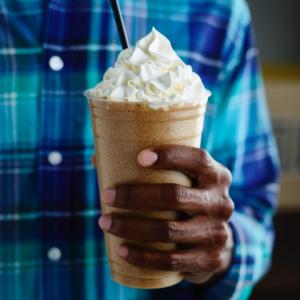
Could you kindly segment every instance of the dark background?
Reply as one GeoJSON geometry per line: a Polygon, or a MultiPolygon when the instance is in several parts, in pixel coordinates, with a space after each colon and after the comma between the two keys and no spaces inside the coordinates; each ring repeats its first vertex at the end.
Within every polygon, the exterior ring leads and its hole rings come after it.
{"type": "Polygon", "coordinates": [[[256,287],[252,295],[251,300],[296,300],[300,299],[300,243],[299,239],[300,223],[300,213],[299,212],[278,212],[278,213],[275,219],[276,237],[276,242],[274,251],[273,264],[271,270],[261,282],[256,287]]]}
{"type": "Polygon", "coordinates": [[[261,57],[263,63],[272,63],[279,64],[296,63],[300,64],[300,0],[248,0],[251,11],[256,34],[257,42],[261,57]]]}

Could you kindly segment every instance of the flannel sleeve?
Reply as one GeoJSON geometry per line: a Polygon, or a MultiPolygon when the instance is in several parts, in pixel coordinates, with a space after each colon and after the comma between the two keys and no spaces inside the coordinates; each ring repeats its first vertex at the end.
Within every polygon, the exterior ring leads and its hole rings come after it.
{"type": "Polygon", "coordinates": [[[263,85],[250,18],[246,24],[240,26],[235,35],[231,35],[232,42],[226,41],[224,47],[224,67],[220,74],[220,90],[217,101],[219,110],[214,132],[224,136],[219,138],[221,144],[225,145],[223,150],[212,150],[211,152],[215,159],[227,166],[232,171],[233,179],[230,194],[235,204],[235,210],[230,221],[235,244],[230,268],[222,277],[205,288],[205,299],[248,299],[253,287],[267,271],[271,263],[274,235],[272,219],[277,206],[279,166],[276,144],[273,135],[267,107],[263,85]]]}

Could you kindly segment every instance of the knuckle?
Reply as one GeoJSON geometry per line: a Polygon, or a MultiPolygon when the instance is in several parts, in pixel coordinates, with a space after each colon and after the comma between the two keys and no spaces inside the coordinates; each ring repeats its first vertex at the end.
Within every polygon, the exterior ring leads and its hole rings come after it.
{"type": "Polygon", "coordinates": [[[213,241],[214,239],[215,244],[223,246],[226,244],[228,238],[227,227],[225,222],[221,222],[217,227],[214,232],[213,241]]]}
{"type": "Polygon", "coordinates": [[[168,263],[167,268],[170,270],[177,270],[179,265],[180,265],[180,260],[178,255],[174,254],[169,254],[168,259],[167,258],[168,263]]]}
{"type": "Polygon", "coordinates": [[[207,268],[211,270],[216,270],[221,268],[222,264],[222,257],[220,253],[219,252],[215,252],[217,253],[211,254],[211,256],[207,263],[207,268]]]}
{"type": "Polygon", "coordinates": [[[218,199],[218,215],[222,218],[226,220],[228,220],[232,214],[234,210],[234,204],[231,198],[229,197],[228,192],[226,189],[224,192],[222,192],[218,199]]]}
{"type": "Polygon", "coordinates": [[[199,192],[198,197],[198,199],[197,199],[199,203],[200,205],[200,203],[205,206],[209,207],[210,202],[211,204],[212,198],[212,194],[210,190],[204,190],[200,192],[202,193],[200,194],[199,192]]]}
{"type": "Polygon", "coordinates": [[[204,159],[208,159],[209,158],[209,154],[207,150],[205,149],[199,149],[199,153],[201,154],[203,160],[204,159]]]}
{"type": "Polygon", "coordinates": [[[205,264],[204,265],[205,258],[203,254],[203,253],[200,252],[195,258],[195,266],[198,270],[202,270],[205,264]]]}
{"type": "Polygon", "coordinates": [[[211,180],[215,183],[223,182],[222,181],[222,174],[223,176],[222,168],[219,167],[219,164],[215,164],[211,166],[211,180]]]}
{"type": "Polygon", "coordinates": [[[226,199],[226,201],[224,201],[224,208],[223,206],[224,213],[224,217],[227,219],[229,219],[232,214],[234,210],[234,203],[231,198],[227,196],[226,199]]]}
{"type": "Polygon", "coordinates": [[[207,165],[207,176],[209,177],[209,181],[213,183],[216,183],[226,187],[230,186],[232,178],[231,172],[225,167],[219,163],[213,160],[209,160],[211,161],[205,165],[207,165]]]}
{"type": "Polygon", "coordinates": [[[170,241],[174,241],[176,238],[177,234],[179,231],[180,230],[179,225],[177,222],[173,221],[170,221],[166,223],[166,227],[165,232],[166,240],[170,241]]]}
{"type": "Polygon", "coordinates": [[[207,165],[211,165],[212,161],[211,157],[207,150],[203,149],[198,149],[197,154],[198,154],[197,157],[198,155],[198,160],[201,160],[203,164],[207,165]]]}
{"type": "Polygon", "coordinates": [[[219,253],[215,255],[213,261],[213,266],[215,270],[220,269],[222,265],[222,257],[220,253],[219,253]]]}
{"type": "Polygon", "coordinates": [[[204,170],[206,174],[207,181],[211,183],[212,184],[217,184],[222,182],[222,173],[223,175],[222,169],[217,162],[216,162],[212,160],[208,163],[206,163],[206,167],[204,170]]]}
{"type": "Polygon", "coordinates": [[[232,181],[232,175],[229,169],[223,166],[222,167],[222,177],[221,175],[222,183],[223,183],[227,185],[230,185],[232,181]]]}
{"type": "Polygon", "coordinates": [[[181,204],[189,197],[187,189],[185,187],[178,185],[173,185],[172,191],[173,193],[173,200],[174,200],[176,204],[181,204]]]}
{"type": "Polygon", "coordinates": [[[189,154],[191,160],[196,162],[200,164],[198,165],[205,166],[209,166],[211,165],[213,161],[211,156],[210,155],[207,150],[200,148],[191,148],[191,150],[189,154]]]}

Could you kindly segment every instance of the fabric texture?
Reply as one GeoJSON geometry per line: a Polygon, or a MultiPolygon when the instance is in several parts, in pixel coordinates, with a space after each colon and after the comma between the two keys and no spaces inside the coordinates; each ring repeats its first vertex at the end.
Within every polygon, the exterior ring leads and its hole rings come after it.
{"type": "Polygon", "coordinates": [[[270,265],[273,241],[272,217],[277,206],[278,158],[269,119],[248,7],[244,0],[119,0],[132,46],[154,26],[169,38],[178,55],[198,73],[213,96],[209,99],[203,136],[202,147],[208,150],[215,159],[229,168],[234,176],[230,193],[236,208],[230,223],[234,234],[235,246],[231,266],[227,273],[212,284],[201,287],[185,282],[169,288],[150,291],[122,287],[111,280],[103,243],[103,236],[97,224],[100,213],[96,174],[90,158],[94,152],[91,123],[87,103],[82,94],[85,89],[95,86],[100,80],[105,70],[114,63],[121,47],[108,0],[0,0],[0,299],[11,300],[80,300],[197,299],[247,299],[254,285],[265,273],[270,265]]]}

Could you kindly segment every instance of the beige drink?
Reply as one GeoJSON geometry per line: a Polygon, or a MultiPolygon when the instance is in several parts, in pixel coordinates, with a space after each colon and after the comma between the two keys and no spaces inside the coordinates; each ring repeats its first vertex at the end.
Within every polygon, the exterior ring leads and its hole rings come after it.
{"type": "MultiPolygon", "coordinates": [[[[204,87],[199,76],[192,71],[191,66],[185,65],[173,50],[169,41],[153,28],[152,32],[138,42],[135,48],[127,49],[121,52],[114,67],[108,69],[102,81],[94,89],[88,90],[85,94],[88,99],[92,118],[97,161],[97,169],[100,191],[120,184],[133,183],[172,183],[187,186],[191,185],[189,178],[183,174],[175,171],[154,170],[140,167],[137,163],[137,157],[140,151],[150,147],[167,144],[180,144],[190,146],[199,147],[203,125],[205,108],[209,94],[204,87]]],[[[117,254],[117,250],[123,241],[120,237],[105,233],[106,249],[110,264],[112,278],[121,284],[137,288],[161,288],[176,284],[182,280],[182,275],[177,272],[169,272],[139,268],[129,264],[117,254]]],[[[160,218],[173,220],[179,218],[175,211],[162,211],[144,212],[122,209],[116,209],[102,204],[102,213],[126,214],[136,218],[160,218]]],[[[125,241],[139,247],[164,251],[175,249],[176,245],[169,243],[140,243],[136,241],[125,241]]]]}
{"type": "MultiPolygon", "coordinates": [[[[137,165],[137,156],[140,151],[146,148],[164,144],[180,144],[199,147],[205,109],[205,105],[174,107],[168,111],[162,110],[153,110],[142,104],[110,102],[90,99],[89,103],[92,116],[97,160],[97,168],[100,191],[124,183],[174,183],[190,187],[190,179],[183,174],[175,171],[149,170],[137,165]]],[[[178,283],[183,277],[178,273],[142,269],[126,263],[124,259],[118,256],[117,249],[123,240],[110,234],[105,234],[106,249],[110,264],[112,277],[115,281],[128,286],[138,288],[161,288],[178,283]]],[[[102,204],[102,213],[109,213],[127,214],[137,217],[173,219],[177,219],[176,212],[143,212],[115,209],[102,204]]],[[[163,250],[174,249],[175,244],[159,243],[142,243],[140,247],[163,250]]]]}

